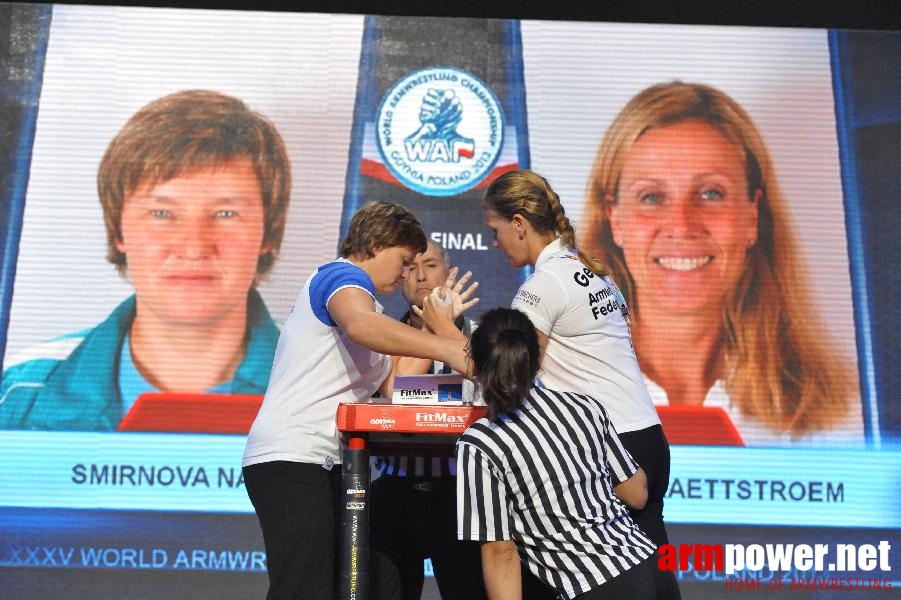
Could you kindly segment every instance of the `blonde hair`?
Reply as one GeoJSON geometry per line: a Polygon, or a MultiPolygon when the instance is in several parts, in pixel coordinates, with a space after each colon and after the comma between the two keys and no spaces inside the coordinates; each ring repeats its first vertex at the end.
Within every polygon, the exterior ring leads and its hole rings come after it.
{"type": "Polygon", "coordinates": [[[609,271],[603,262],[587,254],[577,247],[575,232],[556,193],[545,178],[532,171],[523,169],[508,171],[497,178],[487,187],[483,197],[483,208],[494,212],[509,221],[516,215],[520,215],[527,220],[535,231],[540,234],[554,232],[565,246],[576,252],[580,260],[594,273],[601,276],[608,275],[609,271]]]}
{"type": "Polygon", "coordinates": [[[607,209],[616,203],[619,181],[627,155],[638,138],[649,129],[691,120],[703,121],[714,128],[740,150],[745,163],[749,200],[758,194],[758,222],[757,243],[747,252],[744,272],[723,307],[721,336],[726,390],[743,414],[754,416],[777,431],[797,436],[813,431],[826,429],[847,414],[856,379],[842,359],[824,343],[810,343],[822,337],[823,328],[812,307],[802,272],[801,262],[770,156],[762,136],[746,111],[724,92],[710,86],[677,81],[650,86],[632,98],[611,124],[601,143],[589,180],[586,204],[586,250],[596,253],[609,265],[630,306],[635,324],[641,321],[641,305],[624,254],[614,242],[607,209]]]}

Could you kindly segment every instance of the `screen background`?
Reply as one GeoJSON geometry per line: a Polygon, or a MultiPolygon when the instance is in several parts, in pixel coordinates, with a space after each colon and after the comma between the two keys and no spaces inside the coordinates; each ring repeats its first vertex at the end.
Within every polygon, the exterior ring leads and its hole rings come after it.
{"type": "Polygon", "coordinates": [[[96,189],[96,169],[109,141],[136,110],[159,96],[185,89],[209,89],[236,96],[273,121],[285,140],[292,163],[293,191],[281,256],[260,289],[276,321],[285,318],[301,285],[313,268],[335,256],[359,58],[363,18],[347,15],[286,15],[278,13],[139,8],[56,6],[53,13],[19,255],[20,267],[16,276],[6,358],[38,342],[96,324],[130,293],[130,287],[106,260],[106,235],[96,189]],[[48,277],[53,277],[54,294],[47,294],[48,277]],[[51,248],[66,248],[60,252],[47,252],[51,248]]]}
{"type": "MultiPolygon", "coordinates": [[[[285,318],[298,288],[315,267],[333,257],[336,249],[363,20],[353,16],[61,6],[54,9],[19,254],[20,268],[16,278],[6,352],[7,361],[30,345],[98,323],[131,289],[106,261],[106,237],[96,190],[96,168],[109,141],[133,112],[154,98],[182,89],[206,88],[237,96],[272,120],[285,138],[293,164],[294,188],[281,255],[269,277],[260,288],[275,319],[285,318]],[[48,277],[56,271],[67,275],[53,278],[54,294],[47,294],[48,277]],[[62,246],[71,250],[59,253],[47,251],[62,246]],[[214,57],[230,68],[215,67],[214,57]],[[106,60],[115,51],[117,61],[106,60]]],[[[746,108],[768,142],[812,281],[824,282],[815,297],[835,338],[853,339],[852,305],[827,34],[826,30],[528,21],[522,24],[531,166],[551,180],[574,224],[580,221],[588,174],[603,132],[628,99],[649,84],[676,79],[718,86],[746,108]]]]}
{"type": "MultiPolygon", "coordinates": [[[[94,185],[96,166],[108,141],[135,110],[153,98],[179,89],[210,88],[240,97],[275,123],[286,140],[293,164],[294,190],[281,257],[261,290],[276,321],[286,315],[303,280],[318,264],[333,258],[338,241],[364,17],[344,15],[57,6],[53,9],[7,335],[6,358],[45,339],[94,325],[131,291],[105,260],[105,234],[94,185]]],[[[850,284],[870,281],[851,272],[845,204],[858,202],[841,184],[849,165],[841,150],[834,86],[835,58],[826,29],[802,29],[528,21],[521,22],[531,165],[553,183],[575,223],[583,205],[586,178],[600,137],[617,110],[633,93],[654,82],[676,78],[719,86],[747,108],[768,142],[825,320],[852,360],[864,355],[858,341],[870,315],[851,301],[861,293],[850,284]]],[[[256,557],[263,546],[242,487],[183,485],[156,491],[75,487],[67,480],[74,457],[113,464],[138,463],[151,453],[156,464],[230,468],[239,463],[243,442],[236,437],[2,432],[0,444],[9,460],[0,477],[4,576],[23,597],[56,597],[61,589],[80,590],[83,597],[159,597],[161,592],[180,597],[203,597],[196,592],[259,595],[266,581],[256,557]],[[118,558],[89,565],[63,561],[68,548],[116,548],[118,558]],[[171,568],[177,553],[209,552],[186,569],[171,568]],[[164,572],[153,568],[153,550],[165,550],[170,560],[164,572]],[[246,553],[248,560],[229,565],[222,552],[246,553]],[[123,560],[123,549],[145,550],[144,559],[123,560]]],[[[724,476],[754,478],[762,465],[772,466],[768,477],[790,481],[841,481],[860,495],[842,505],[740,506],[715,498],[669,497],[667,514],[674,541],[688,543],[742,543],[831,541],[873,543],[877,534],[897,541],[899,479],[891,436],[875,445],[871,434],[870,450],[720,450],[674,448],[674,478],[724,476]]],[[[694,597],[720,597],[723,587],[689,574],[685,580],[694,597]]],[[[897,421],[896,399],[882,396],[876,409],[897,421]]],[[[865,368],[877,363],[861,360],[864,388],[881,374],[865,368]]],[[[879,207],[897,216],[897,204],[879,207]]],[[[865,255],[878,262],[877,247],[865,255]]]]}

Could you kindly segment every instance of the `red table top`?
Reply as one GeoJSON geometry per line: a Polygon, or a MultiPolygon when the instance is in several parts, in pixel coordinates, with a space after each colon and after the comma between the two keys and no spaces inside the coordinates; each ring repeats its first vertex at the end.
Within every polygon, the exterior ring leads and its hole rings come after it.
{"type": "Polygon", "coordinates": [[[375,454],[398,454],[425,456],[453,456],[455,441],[465,429],[488,412],[485,406],[472,406],[412,405],[384,403],[352,403],[339,405],[337,413],[337,429],[346,434],[358,434],[367,439],[367,446],[375,454]]]}
{"type": "Polygon", "coordinates": [[[337,427],[342,432],[379,432],[437,434],[460,434],[470,425],[486,414],[487,408],[483,406],[466,406],[418,405],[382,403],[352,403],[339,405],[337,413],[337,427]]]}

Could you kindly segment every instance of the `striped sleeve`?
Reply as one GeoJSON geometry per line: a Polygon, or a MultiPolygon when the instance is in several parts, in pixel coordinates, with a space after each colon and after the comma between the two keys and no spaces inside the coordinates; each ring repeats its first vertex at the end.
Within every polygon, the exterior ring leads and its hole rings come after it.
{"type": "Polygon", "coordinates": [[[622,445],[615,428],[609,418],[606,417],[604,431],[604,447],[606,459],[614,485],[618,485],[624,482],[634,475],[638,469],[638,465],[631,455],[622,445]]]}
{"type": "Polygon", "coordinates": [[[495,541],[511,539],[509,515],[507,509],[507,487],[500,474],[481,449],[469,443],[458,443],[457,452],[457,535],[459,540],[482,541],[495,541]]]}

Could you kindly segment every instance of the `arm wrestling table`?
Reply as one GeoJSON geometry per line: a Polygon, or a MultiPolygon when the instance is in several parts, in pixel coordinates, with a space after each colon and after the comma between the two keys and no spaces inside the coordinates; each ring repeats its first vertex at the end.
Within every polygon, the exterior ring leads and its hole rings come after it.
{"type": "Polygon", "coordinates": [[[453,456],[455,442],[467,427],[486,414],[487,410],[485,406],[466,406],[418,405],[369,402],[350,404],[339,404],[337,415],[337,427],[348,440],[342,458],[341,538],[339,549],[340,571],[338,600],[367,600],[369,568],[368,520],[369,503],[368,498],[370,478],[369,461],[370,451],[380,455],[401,454],[411,456],[453,456]]]}

